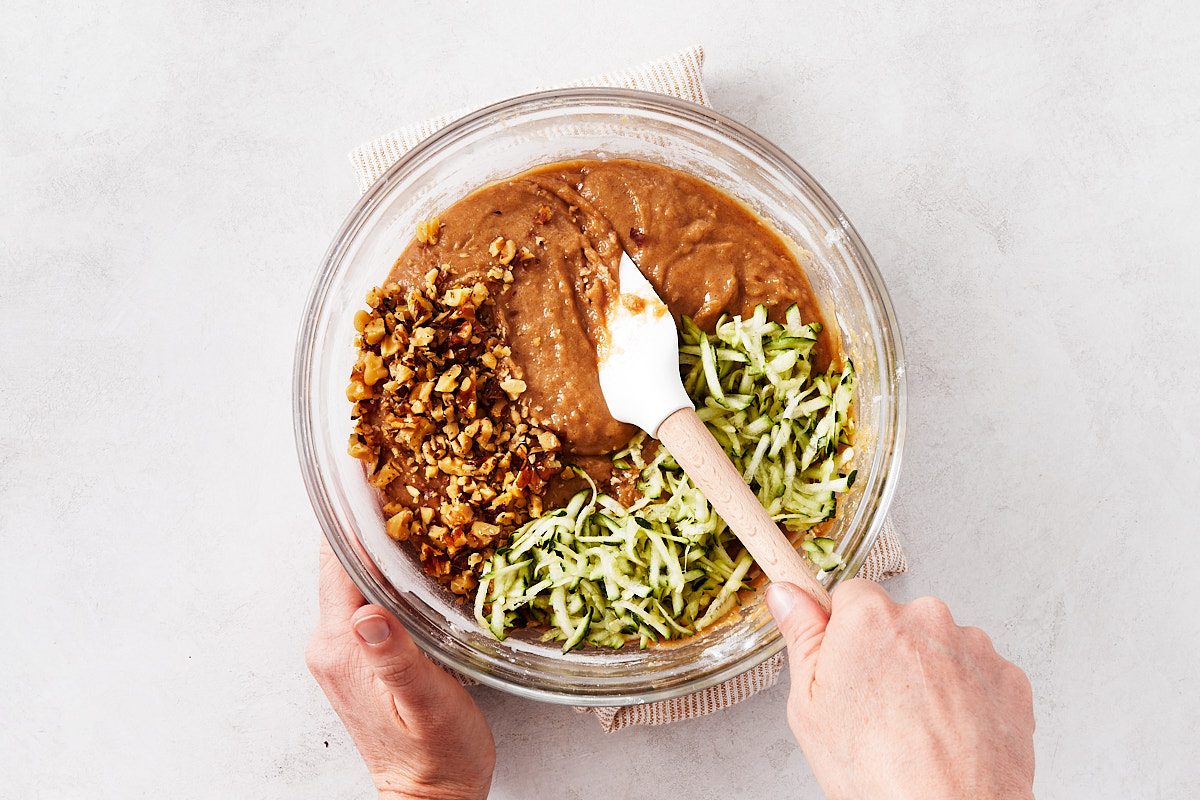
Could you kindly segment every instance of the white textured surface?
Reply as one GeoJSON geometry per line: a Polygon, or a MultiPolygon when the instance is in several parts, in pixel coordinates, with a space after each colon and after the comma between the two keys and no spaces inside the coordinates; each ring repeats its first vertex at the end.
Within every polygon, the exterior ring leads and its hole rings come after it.
{"type": "MultiPolygon", "coordinates": [[[[402,121],[523,90],[550,74],[579,77],[703,41],[713,104],[777,141],[818,177],[855,222],[886,274],[907,338],[911,398],[909,448],[896,512],[915,568],[891,587],[903,597],[936,592],[1030,672],[1036,690],[1040,794],[1059,798],[1197,797],[1200,608],[1197,532],[1200,423],[1200,271],[1200,67],[1195,3],[888,3],[720,3],[690,14],[642,3],[614,7],[615,33],[550,8],[511,14],[501,4],[378,6],[353,14],[328,6],[220,4],[6,3],[0,33],[0,796],[5,798],[258,797],[367,797],[366,775],[300,657],[312,619],[316,529],[292,450],[289,383],[296,320],[316,264],[356,194],[345,152],[402,121]],[[545,29],[557,42],[529,41],[545,29]]],[[[479,690],[501,743],[495,797],[817,796],[812,780],[783,723],[785,685],[721,715],[664,729],[601,735],[593,719],[479,690]]]]}

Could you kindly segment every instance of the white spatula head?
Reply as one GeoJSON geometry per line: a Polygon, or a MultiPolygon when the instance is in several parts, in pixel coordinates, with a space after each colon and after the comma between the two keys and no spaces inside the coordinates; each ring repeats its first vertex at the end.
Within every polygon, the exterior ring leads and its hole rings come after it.
{"type": "Polygon", "coordinates": [[[617,420],[635,425],[654,436],[663,420],[676,411],[693,406],[683,387],[679,372],[678,335],[672,315],[628,254],[622,254],[618,275],[620,296],[607,309],[606,319],[608,339],[597,349],[600,385],[611,415],[617,420]]]}

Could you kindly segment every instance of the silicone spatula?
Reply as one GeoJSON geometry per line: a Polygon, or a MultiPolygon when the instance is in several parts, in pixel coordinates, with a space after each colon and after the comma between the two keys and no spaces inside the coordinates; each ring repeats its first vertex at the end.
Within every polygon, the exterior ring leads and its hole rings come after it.
{"type": "Polygon", "coordinates": [[[678,360],[678,333],[671,313],[628,254],[622,254],[619,270],[619,293],[606,310],[607,339],[597,348],[600,385],[612,417],[637,426],[660,441],[703,493],[772,582],[791,582],[808,591],[827,611],[830,607],[829,595],[761,504],[694,410],[693,404],[683,388],[678,360]]]}

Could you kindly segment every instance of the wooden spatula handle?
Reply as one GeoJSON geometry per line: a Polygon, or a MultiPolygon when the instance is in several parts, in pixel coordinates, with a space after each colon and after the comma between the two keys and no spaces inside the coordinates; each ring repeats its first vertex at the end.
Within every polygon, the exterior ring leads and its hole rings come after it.
{"type": "Polygon", "coordinates": [[[828,611],[831,605],[828,592],[809,570],[803,559],[769,515],[693,409],[686,408],[675,412],[661,423],[656,434],[658,438],[727,523],[772,582],[790,582],[806,590],[828,611]]]}

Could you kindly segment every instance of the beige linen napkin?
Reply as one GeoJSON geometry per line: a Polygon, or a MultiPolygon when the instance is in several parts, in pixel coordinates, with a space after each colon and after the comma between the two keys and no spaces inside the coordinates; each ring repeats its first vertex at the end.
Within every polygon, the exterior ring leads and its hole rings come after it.
{"type": "MultiPolygon", "coordinates": [[[[752,669],[717,686],[673,700],[619,707],[579,708],[580,712],[592,712],[608,732],[635,725],[659,725],[696,717],[734,705],[775,684],[782,670],[783,658],[781,653],[752,669]]],[[[709,105],[702,77],[704,54],[701,46],[693,46],[652,62],[632,68],[562,85],[566,87],[583,86],[620,87],[662,93],[705,106],[709,105]]],[[[350,157],[360,191],[364,192],[409,150],[424,139],[469,111],[465,110],[405,126],[364,144],[352,151],[350,157]]],[[[863,562],[857,575],[876,581],[881,581],[907,571],[907,562],[903,548],[890,521],[886,521],[876,543],[863,562]]]]}

